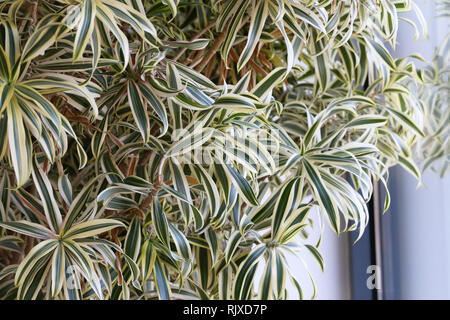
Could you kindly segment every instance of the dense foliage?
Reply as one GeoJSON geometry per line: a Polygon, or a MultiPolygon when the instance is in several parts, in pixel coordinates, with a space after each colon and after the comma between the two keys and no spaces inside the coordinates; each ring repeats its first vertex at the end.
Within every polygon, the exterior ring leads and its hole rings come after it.
{"type": "MultiPolygon", "coordinates": [[[[302,284],[293,276],[285,255],[307,252],[316,258],[321,268],[325,265],[319,250],[321,240],[307,238],[312,229],[324,227],[311,221],[316,213],[337,233],[354,230],[361,236],[368,221],[367,201],[372,197],[374,183],[385,184],[389,167],[399,164],[421,179],[412,152],[421,144],[430,163],[448,158],[448,120],[446,72],[438,106],[434,98],[411,91],[411,86],[421,87],[440,77],[417,69],[410,58],[393,59],[388,49],[395,47],[400,12],[414,10],[422,18],[413,1],[367,0],[204,0],[190,1],[168,0],[2,0],[0,10],[0,298],[5,299],[286,299],[286,282],[293,283],[303,298],[302,284]]],[[[423,36],[411,20],[402,19],[413,25],[418,37],[423,36]]]]}

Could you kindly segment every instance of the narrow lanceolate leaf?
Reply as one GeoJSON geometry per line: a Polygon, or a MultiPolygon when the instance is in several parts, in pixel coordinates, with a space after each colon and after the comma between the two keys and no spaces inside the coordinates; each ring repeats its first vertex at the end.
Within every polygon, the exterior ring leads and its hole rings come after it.
{"type": "Polygon", "coordinates": [[[194,39],[196,40],[188,41],[179,40],[175,41],[167,41],[167,45],[170,47],[177,48],[186,48],[190,50],[201,50],[205,48],[209,44],[210,40],[208,39],[194,39]]]}
{"type": "Polygon", "coordinates": [[[0,46],[0,77],[3,79],[8,79],[10,78],[11,68],[9,60],[3,48],[3,47],[0,46]]]}
{"type": "Polygon", "coordinates": [[[234,299],[238,299],[241,300],[246,299],[245,293],[249,291],[249,287],[253,279],[250,279],[252,275],[251,272],[253,268],[262,258],[266,250],[266,246],[261,244],[252,249],[252,250],[245,260],[242,262],[236,275],[233,287],[233,295],[234,299]]]}
{"type": "Polygon", "coordinates": [[[5,171],[0,179],[0,222],[5,221],[6,221],[6,213],[8,212],[11,198],[10,183],[8,175],[6,171],[5,171]]]}
{"type": "Polygon", "coordinates": [[[191,222],[191,213],[195,214],[194,215],[194,219],[196,230],[199,230],[203,225],[203,217],[193,205],[192,207],[192,200],[186,176],[179,165],[174,161],[169,161],[170,170],[172,175],[174,187],[177,194],[173,193],[177,199],[177,202],[183,215],[184,220],[186,225],[191,222]]]}
{"type": "MultiPolygon", "coordinates": [[[[330,77],[330,70],[329,65],[330,63],[326,52],[321,52],[323,45],[323,39],[314,42],[314,52],[315,56],[313,58],[315,62],[315,71],[319,86],[322,92],[326,91],[330,77]]],[[[316,35],[315,31],[312,35],[316,35]]]]}
{"type": "Polygon", "coordinates": [[[242,234],[238,231],[234,231],[230,236],[227,242],[227,245],[225,249],[225,258],[227,263],[231,263],[230,262],[235,254],[242,239],[242,234]]]}
{"type": "Polygon", "coordinates": [[[167,115],[165,107],[161,101],[151,90],[146,84],[140,83],[139,84],[139,89],[144,99],[153,109],[161,121],[163,125],[163,129],[160,135],[161,136],[165,134],[167,132],[168,128],[168,122],[167,115]]]}
{"type": "Polygon", "coordinates": [[[47,256],[57,247],[58,243],[57,239],[50,239],[48,240],[44,240],[34,247],[31,250],[27,255],[22,261],[17,269],[15,277],[15,281],[16,285],[21,285],[25,281],[28,274],[32,269],[33,267],[38,261],[47,256]]]}
{"type": "Polygon", "coordinates": [[[52,231],[59,233],[62,222],[62,217],[57,203],[55,199],[52,187],[47,175],[43,172],[36,160],[33,163],[33,167],[32,174],[35,186],[40,196],[44,209],[46,218],[49,225],[52,231]]]}
{"type": "Polygon", "coordinates": [[[57,21],[56,15],[49,14],[42,18],[39,22],[31,36],[28,39],[23,49],[21,59],[24,62],[29,61],[38,56],[44,53],[54,42],[61,26],[57,21]]]}
{"type": "Polygon", "coordinates": [[[165,214],[162,209],[161,205],[158,199],[155,197],[153,201],[152,211],[151,215],[152,217],[152,221],[154,225],[157,236],[166,247],[169,247],[169,230],[167,218],[165,214]]]}
{"type": "MultiPolygon", "coordinates": [[[[250,0],[244,0],[242,1],[238,1],[235,6],[237,12],[235,12],[231,19],[225,38],[221,51],[221,55],[223,59],[226,63],[228,62],[229,52],[234,43],[244,14],[249,4],[250,0]]],[[[237,1],[229,1],[230,6],[232,3],[237,1]]]]}
{"type": "Polygon", "coordinates": [[[204,186],[206,190],[205,190],[208,196],[208,200],[211,208],[211,217],[215,217],[219,209],[220,203],[220,195],[216,185],[212,178],[204,168],[200,165],[194,165],[193,167],[195,172],[197,176],[204,186]]]}
{"type": "Polygon", "coordinates": [[[361,115],[354,119],[348,123],[346,125],[347,128],[359,128],[363,129],[370,128],[374,128],[379,127],[384,125],[388,122],[387,121],[386,117],[382,116],[374,115],[361,115]]]}
{"type": "Polygon", "coordinates": [[[392,69],[395,70],[396,68],[395,63],[392,57],[388,51],[384,46],[384,45],[375,40],[368,38],[367,39],[368,43],[382,60],[385,63],[392,69]]]}
{"type": "Polygon", "coordinates": [[[50,230],[39,224],[31,222],[24,220],[20,221],[0,222],[0,226],[8,230],[29,236],[40,239],[48,239],[55,238],[56,234],[50,230]]]}
{"type": "MultiPolygon", "coordinates": [[[[4,158],[7,152],[8,148],[8,136],[7,132],[8,128],[7,122],[8,124],[7,115],[3,113],[0,106],[0,160],[4,158]]],[[[0,86],[0,96],[1,98],[2,90],[2,86],[0,86]]]]}
{"type": "MultiPolygon", "coordinates": [[[[88,71],[94,69],[93,62],[90,58],[79,58],[75,63],[72,58],[68,58],[66,59],[61,59],[56,61],[52,60],[40,63],[35,67],[38,69],[47,72],[59,72],[57,71],[73,72],[88,71]]],[[[99,59],[95,67],[101,68],[115,65],[118,61],[111,59],[99,59]]]]}
{"type": "Polygon", "coordinates": [[[67,175],[65,174],[58,177],[58,190],[65,203],[70,206],[72,202],[72,187],[70,183],[70,181],[67,175]]]}
{"type": "Polygon", "coordinates": [[[141,249],[140,262],[142,267],[141,270],[142,277],[144,281],[148,280],[153,270],[154,265],[156,258],[156,252],[155,248],[151,242],[150,240],[146,240],[142,246],[141,249]]]}
{"type": "Polygon", "coordinates": [[[317,261],[322,272],[324,271],[324,260],[321,253],[317,250],[317,248],[311,245],[306,244],[305,246],[311,253],[315,259],[317,261]]]}
{"type": "Polygon", "coordinates": [[[63,242],[66,251],[68,255],[71,259],[78,267],[83,275],[87,280],[91,280],[94,272],[93,264],[91,259],[87,253],[80,245],[73,241],[66,238],[63,242]]]}
{"type": "Polygon", "coordinates": [[[291,4],[294,12],[298,19],[305,22],[309,24],[318,30],[324,32],[326,32],[325,27],[322,22],[318,15],[314,13],[311,9],[309,9],[304,5],[300,2],[296,2],[291,4]]]}
{"type": "Polygon", "coordinates": [[[317,169],[312,166],[306,159],[302,163],[306,170],[307,175],[317,200],[319,201],[321,207],[326,213],[329,221],[333,230],[337,233],[339,233],[339,217],[337,209],[330,195],[323,182],[317,169]]]}
{"type": "Polygon", "coordinates": [[[51,295],[54,297],[61,291],[65,277],[65,256],[64,247],[61,243],[56,249],[53,254],[51,265],[52,265],[51,276],[51,295]]]}
{"type": "Polygon", "coordinates": [[[188,241],[184,234],[179,230],[173,224],[169,223],[169,230],[176,247],[178,253],[185,261],[186,262],[190,263],[192,258],[192,255],[190,246],[188,241]]]}
{"type": "Polygon", "coordinates": [[[118,227],[123,227],[124,225],[119,221],[111,219],[97,219],[90,221],[82,222],[74,226],[62,235],[63,239],[73,240],[82,238],[91,237],[102,233],[118,227]]]}
{"type": "Polygon", "coordinates": [[[280,250],[275,250],[275,257],[274,266],[274,270],[276,270],[275,279],[275,295],[277,299],[283,299],[285,292],[286,276],[288,271],[285,259],[280,252],[280,250]]]}
{"type": "Polygon", "coordinates": [[[5,29],[5,47],[4,47],[6,55],[9,59],[10,66],[14,66],[15,63],[18,59],[20,55],[20,39],[19,32],[16,25],[12,19],[8,19],[4,18],[1,23],[5,29]]]}
{"type": "MultiPolygon", "coordinates": [[[[40,91],[41,94],[48,94],[60,92],[71,92],[82,97],[87,100],[91,107],[92,113],[92,119],[96,118],[98,114],[98,110],[97,105],[94,99],[97,95],[92,92],[85,87],[79,84],[82,80],[68,75],[55,73],[44,73],[41,78],[37,79],[31,79],[23,82],[23,85],[40,91]]],[[[75,138],[72,134],[71,136],[75,138]]]]}
{"type": "Polygon", "coordinates": [[[412,174],[419,180],[420,180],[421,175],[419,170],[414,162],[411,158],[405,157],[401,155],[398,155],[399,161],[402,166],[408,171],[412,174]]]}
{"type": "Polygon", "coordinates": [[[138,266],[134,260],[126,254],[124,254],[124,256],[128,266],[131,273],[131,280],[133,281],[137,281],[140,275],[139,267],[138,266]]]}
{"type": "Polygon", "coordinates": [[[258,206],[259,204],[256,196],[253,190],[253,189],[247,180],[231,165],[226,164],[224,165],[230,178],[233,182],[233,183],[236,187],[239,193],[248,204],[252,206],[258,206]]]}
{"type": "Polygon", "coordinates": [[[114,186],[112,187],[107,188],[100,193],[97,197],[97,201],[104,201],[107,203],[115,196],[124,193],[129,193],[133,192],[133,190],[129,188],[119,187],[114,186]]]}
{"type": "Polygon", "coordinates": [[[129,81],[127,87],[130,106],[134,119],[139,129],[145,144],[147,143],[150,137],[150,126],[147,111],[144,103],[143,102],[141,94],[137,86],[133,81],[129,81]]]}
{"type": "Polygon", "coordinates": [[[71,203],[67,214],[64,219],[63,230],[66,231],[70,228],[79,215],[86,204],[89,198],[97,180],[98,179],[94,178],[86,184],[71,203]]]}
{"type": "Polygon", "coordinates": [[[156,258],[154,265],[154,277],[159,299],[162,300],[169,300],[171,295],[171,292],[167,277],[162,264],[159,258],[156,258]]]}
{"type": "Polygon", "coordinates": [[[254,102],[250,99],[246,97],[236,94],[226,94],[221,96],[215,101],[213,106],[217,108],[221,108],[230,109],[237,112],[252,112],[257,111],[254,102]]]}
{"type": "Polygon", "coordinates": [[[129,43],[127,38],[125,34],[121,30],[115,21],[113,12],[106,6],[101,3],[100,1],[96,1],[96,10],[97,14],[96,17],[112,32],[114,36],[118,41],[122,50],[124,58],[123,68],[125,68],[128,64],[130,53],[129,43]]]}
{"type": "Polygon", "coordinates": [[[230,300],[232,295],[233,274],[232,269],[230,266],[226,266],[219,274],[219,298],[222,300],[230,300]]]}
{"type": "Polygon", "coordinates": [[[275,69],[268,74],[265,78],[258,82],[258,84],[252,89],[252,93],[256,96],[262,99],[264,99],[271,91],[276,86],[283,81],[286,75],[286,68],[282,67],[275,69]]]}
{"type": "Polygon", "coordinates": [[[250,29],[247,38],[247,42],[245,47],[239,59],[238,64],[238,72],[249,61],[259,41],[266,19],[268,15],[268,1],[259,1],[255,8],[253,9],[253,13],[251,18],[250,29]]]}
{"type": "Polygon", "coordinates": [[[217,89],[216,85],[209,79],[200,73],[182,64],[178,63],[171,63],[178,71],[182,77],[182,79],[190,83],[195,86],[203,87],[215,90],[216,89],[217,89]]]}
{"type": "Polygon", "coordinates": [[[269,255],[266,264],[261,280],[259,291],[259,298],[262,300],[267,300],[272,298],[272,294],[274,290],[274,282],[273,278],[275,277],[276,273],[276,268],[274,264],[275,259],[274,259],[272,251],[269,251],[269,255]]]}
{"type": "Polygon", "coordinates": [[[375,103],[371,98],[363,96],[356,95],[354,96],[348,97],[335,99],[328,105],[328,109],[332,109],[336,107],[336,106],[340,106],[348,104],[354,105],[359,103],[363,105],[368,105],[375,106],[375,103]]]}
{"type": "Polygon", "coordinates": [[[104,145],[105,138],[107,133],[108,127],[109,114],[105,115],[100,124],[97,128],[101,131],[95,131],[91,141],[91,147],[92,153],[95,159],[97,159],[100,157],[100,153],[104,145]]]}
{"type": "Polygon", "coordinates": [[[411,128],[420,135],[420,136],[425,137],[425,134],[421,128],[411,119],[406,115],[401,112],[398,111],[393,108],[389,107],[386,107],[389,112],[395,117],[401,121],[402,123],[411,128]]]}
{"type": "Polygon", "coordinates": [[[11,159],[16,177],[18,187],[19,186],[23,185],[29,178],[31,171],[31,143],[29,135],[24,126],[23,117],[23,113],[17,104],[8,104],[7,109],[7,132],[11,159]]]}
{"type": "Polygon", "coordinates": [[[277,202],[274,209],[274,213],[272,221],[272,237],[277,238],[278,233],[284,221],[294,209],[298,206],[301,199],[299,192],[300,192],[300,179],[294,179],[289,181],[283,189],[277,202]]]}
{"type": "Polygon", "coordinates": [[[136,216],[132,221],[128,229],[127,235],[125,241],[124,247],[124,251],[129,257],[135,261],[137,261],[138,256],[140,252],[141,238],[141,227],[140,222],[138,217],[136,216]]]}
{"type": "MultiPolygon", "coordinates": [[[[22,249],[20,245],[18,244],[23,243],[23,241],[20,237],[16,236],[4,236],[0,238],[0,249],[17,252],[17,253],[21,254],[22,253],[22,249]]],[[[5,274],[2,272],[4,271],[0,272],[0,281],[2,278],[1,274],[5,274]]]]}
{"type": "MultiPolygon", "coordinates": [[[[124,179],[123,184],[125,186],[132,189],[141,190],[148,190],[152,188],[153,186],[151,183],[144,179],[140,177],[136,176],[129,176],[124,179]]],[[[117,183],[119,184],[117,185],[123,185],[121,184],[117,183]]]]}
{"type": "Polygon", "coordinates": [[[80,22],[78,26],[77,32],[75,38],[73,53],[73,62],[79,59],[83,53],[89,41],[91,35],[94,28],[94,23],[96,11],[96,5],[94,0],[86,0],[82,2],[81,13],[82,17],[80,22]]]}
{"type": "Polygon", "coordinates": [[[208,228],[205,233],[205,237],[208,243],[209,250],[211,258],[211,262],[213,266],[217,263],[217,259],[219,248],[219,243],[217,237],[217,233],[212,228],[208,228]]]}
{"type": "Polygon", "coordinates": [[[166,157],[173,157],[182,155],[196,149],[200,147],[209,140],[212,136],[214,132],[214,128],[203,128],[199,129],[195,129],[192,133],[187,134],[184,138],[175,143],[167,150],[166,157]]]}

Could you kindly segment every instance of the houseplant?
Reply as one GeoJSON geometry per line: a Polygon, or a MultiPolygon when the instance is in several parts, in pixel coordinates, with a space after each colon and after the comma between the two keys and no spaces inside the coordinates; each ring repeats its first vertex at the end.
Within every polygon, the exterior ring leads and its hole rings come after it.
{"type": "MultiPolygon", "coordinates": [[[[422,17],[412,1],[256,0],[203,1],[77,0],[31,1],[1,1],[0,56],[0,144],[1,246],[0,296],[4,299],[287,299],[286,282],[292,282],[303,298],[302,285],[292,276],[284,254],[308,250],[323,269],[320,241],[307,239],[309,230],[323,226],[312,224],[311,214],[319,214],[336,233],[355,230],[361,237],[368,220],[366,202],[371,198],[374,183],[385,184],[389,167],[398,163],[420,180],[420,172],[412,157],[413,148],[425,134],[422,124],[426,121],[420,95],[412,95],[408,85],[425,81],[409,58],[394,59],[387,48],[395,46],[400,12],[413,10],[422,17]],[[257,267],[262,268],[262,276],[256,276],[257,267]]],[[[389,194],[385,201],[385,210],[389,205],[389,194]]]]}

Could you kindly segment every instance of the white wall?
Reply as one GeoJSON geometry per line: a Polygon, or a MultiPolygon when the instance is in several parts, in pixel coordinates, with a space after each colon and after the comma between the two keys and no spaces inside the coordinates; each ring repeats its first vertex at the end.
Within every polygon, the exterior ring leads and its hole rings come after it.
{"type": "MultiPolygon", "coordinates": [[[[308,251],[299,253],[307,265],[317,287],[317,294],[315,299],[319,300],[323,299],[332,300],[351,299],[350,280],[350,267],[349,238],[347,233],[342,234],[338,237],[331,229],[325,220],[321,245],[319,250],[322,254],[325,262],[325,268],[324,272],[321,271],[316,261],[308,251]]],[[[313,288],[308,275],[305,271],[303,264],[293,257],[288,257],[288,263],[293,274],[302,286],[305,299],[310,299],[313,292],[313,288]]],[[[316,213],[310,215],[314,222],[315,230],[309,235],[312,244],[318,239],[320,230],[319,225],[320,223],[316,213]]],[[[287,287],[291,299],[296,299],[298,296],[293,285],[287,287]]]]}
{"type": "Polygon", "coordinates": [[[426,186],[416,190],[416,180],[399,168],[395,168],[392,172],[391,196],[393,197],[393,207],[389,213],[393,226],[392,232],[394,232],[392,245],[394,266],[391,277],[394,286],[387,293],[386,299],[450,299],[450,176],[441,180],[438,175],[433,173],[428,173],[423,176],[423,181],[426,186]]]}
{"type": "MultiPolygon", "coordinates": [[[[383,217],[383,226],[390,220],[390,230],[384,229],[384,233],[388,232],[392,243],[384,243],[383,248],[388,259],[389,271],[385,285],[388,289],[385,294],[387,299],[450,299],[450,175],[441,180],[437,174],[428,171],[423,177],[424,188],[416,189],[417,181],[401,168],[395,168],[391,171],[390,188],[392,200],[392,207],[388,215],[383,217]]],[[[432,57],[433,47],[437,45],[449,31],[448,20],[434,18],[436,14],[433,1],[423,1],[415,1],[422,9],[428,23],[429,33],[429,39],[421,41],[414,41],[412,28],[405,23],[401,23],[398,39],[399,44],[395,53],[397,57],[409,55],[414,52],[420,52],[427,60],[432,57]]]]}
{"type": "MultiPolygon", "coordinates": [[[[386,299],[450,299],[450,174],[444,179],[440,179],[438,175],[429,172],[423,176],[424,187],[416,189],[417,181],[401,168],[392,168],[390,188],[392,200],[391,210],[382,217],[385,236],[388,231],[393,243],[383,243],[383,260],[392,274],[386,274],[384,269],[384,293],[386,299]],[[389,222],[389,228],[385,227],[389,222]]],[[[350,280],[350,258],[348,233],[337,237],[326,225],[321,249],[326,265],[324,274],[320,271],[312,257],[306,251],[302,256],[308,264],[311,273],[316,281],[318,292],[317,299],[351,299],[350,280]]],[[[394,56],[403,57],[418,51],[428,60],[432,57],[433,47],[439,43],[448,31],[448,22],[443,19],[435,20],[434,1],[414,1],[421,7],[428,23],[429,40],[414,41],[412,28],[404,22],[400,22],[398,44],[394,56]]],[[[305,296],[309,297],[311,293],[308,277],[300,263],[294,257],[288,259],[294,274],[304,286],[305,296]]],[[[295,288],[288,287],[292,299],[296,297],[295,288]]]]}

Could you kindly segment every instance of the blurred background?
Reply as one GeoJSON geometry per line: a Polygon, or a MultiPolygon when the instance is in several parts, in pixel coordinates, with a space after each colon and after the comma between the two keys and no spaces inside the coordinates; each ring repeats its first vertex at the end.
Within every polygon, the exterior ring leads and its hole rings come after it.
{"type": "MultiPolygon", "coordinates": [[[[428,171],[423,176],[423,186],[417,188],[417,180],[398,165],[390,170],[389,187],[391,198],[391,208],[383,215],[377,213],[377,207],[383,200],[383,196],[368,205],[376,208],[362,239],[353,245],[356,235],[347,233],[337,236],[325,225],[321,249],[325,262],[325,271],[321,272],[313,258],[306,252],[303,257],[317,285],[317,299],[450,299],[450,174],[442,179],[438,174],[428,171]]],[[[428,26],[428,39],[414,41],[414,30],[406,22],[400,22],[397,48],[392,54],[396,57],[404,57],[416,52],[421,54],[427,60],[431,59],[435,47],[439,45],[449,31],[449,19],[438,18],[434,1],[417,0],[415,2],[422,11],[428,26]]],[[[290,265],[294,265],[292,272],[297,276],[304,287],[305,299],[310,298],[313,288],[303,266],[293,257],[290,265]]],[[[290,296],[295,299],[298,295],[292,285],[290,296]]],[[[417,22],[416,16],[412,14],[402,15],[417,22]]]]}

